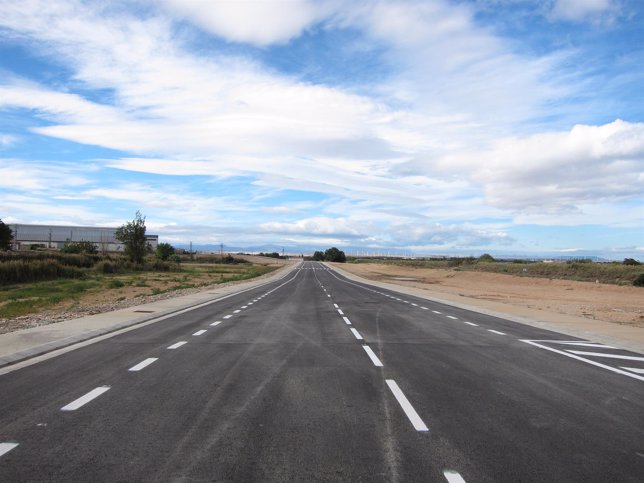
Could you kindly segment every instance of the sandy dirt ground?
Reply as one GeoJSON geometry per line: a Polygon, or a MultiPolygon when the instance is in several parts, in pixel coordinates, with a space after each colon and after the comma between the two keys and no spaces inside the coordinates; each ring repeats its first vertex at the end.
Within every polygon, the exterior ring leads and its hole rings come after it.
{"type": "Polygon", "coordinates": [[[339,268],[368,279],[427,290],[428,295],[509,314],[533,318],[536,312],[544,320],[556,322],[559,316],[573,316],[644,329],[644,288],[637,287],[515,276],[502,274],[436,269],[430,269],[368,263],[370,264],[339,264],[339,268]]]}

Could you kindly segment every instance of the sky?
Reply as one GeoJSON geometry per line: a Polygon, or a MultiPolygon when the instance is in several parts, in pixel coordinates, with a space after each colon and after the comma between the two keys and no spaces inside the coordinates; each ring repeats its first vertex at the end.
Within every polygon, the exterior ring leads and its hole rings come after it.
{"type": "Polygon", "coordinates": [[[134,1],[0,0],[0,218],[6,223],[120,226],[141,211],[149,231],[168,243],[247,247],[282,246],[291,251],[329,248],[383,252],[398,250],[416,254],[595,253],[608,258],[644,258],[644,2],[637,0],[224,0],[142,0],[134,1]]]}

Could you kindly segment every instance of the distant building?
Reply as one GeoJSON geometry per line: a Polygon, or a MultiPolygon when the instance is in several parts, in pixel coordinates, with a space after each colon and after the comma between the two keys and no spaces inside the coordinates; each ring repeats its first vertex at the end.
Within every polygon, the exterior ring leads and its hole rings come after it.
{"type": "MultiPolygon", "coordinates": [[[[12,224],[8,225],[13,233],[13,249],[18,250],[29,249],[33,246],[43,246],[47,248],[61,249],[67,241],[75,242],[86,241],[95,243],[99,252],[120,252],[124,251],[124,246],[115,236],[117,228],[105,227],[42,225],[12,224]]],[[[146,235],[147,240],[154,251],[158,244],[158,235],[146,235]]]]}

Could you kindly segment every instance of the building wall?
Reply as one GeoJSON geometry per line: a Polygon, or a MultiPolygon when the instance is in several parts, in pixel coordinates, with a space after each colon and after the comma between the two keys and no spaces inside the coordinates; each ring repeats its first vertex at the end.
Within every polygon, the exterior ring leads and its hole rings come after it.
{"type": "MultiPolygon", "coordinates": [[[[62,248],[66,241],[76,242],[81,241],[88,241],[96,244],[99,251],[123,251],[124,246],[115,236],[117,228],[103,227],[66,226],[50,225],[36,225],[14,224],[8,226],[13,230],[14,249],[28,249],[31,245],[42,244],[49,248],[62,248]]],[[[158,235],[145,235],[153,250],[158,246],[158,235]]]]}

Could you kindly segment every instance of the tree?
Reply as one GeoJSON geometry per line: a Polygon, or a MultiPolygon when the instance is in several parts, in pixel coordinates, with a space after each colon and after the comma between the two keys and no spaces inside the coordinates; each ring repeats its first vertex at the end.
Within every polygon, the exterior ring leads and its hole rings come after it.
{"type": "Polygon", "coordinates": [[[632,258],[626,258],[623,260],[623,264],[626,265],[638,265],[642,264],[637,260],[632,258]]]}
{"type": "Polygon", "coordinates": [[[135,219],[123,225],[116,230],[115,238],[124,244],[125,249],[125,253],[131,261],[137,264],[142,264],[145,256],[149,249],[145,234],[146,233],[145,218],[138,210],[135,215],[135,219]]]}
{"type": "Polygon", "coordinates": [[[481,255],[478,259],[479,262],[494,262],[496,261],[493,256],[487,253],[481,255]]]}
{"type": "Polygon", "coordinates": [[[9,226],[7,226],[0,218],[0,250],[7,250],[11,249],[11,244],[13,237],[13,232],[9,226]]]}
{"type": "Polygon", "coordinates": [[[156,257],[161,260],[165,261],[172,255],[174,255],[175,251],[174,247],[170,244],[165,242],[157,244],[156,253],[156,257]]]}
{"type": "Polygon", "coordinates": [[[315,251],[312,258],[315,261],[323,261],[325,260],[325,256],[323,252],[321,251],[315,251]]]}
{"type": "Polygon", "coordinates": [[[333,247],[326,250],[324,254],[324,260],[331,262],[335,262],[346,263],[346,256],[344,252],[335,247],[333,247]]]}

